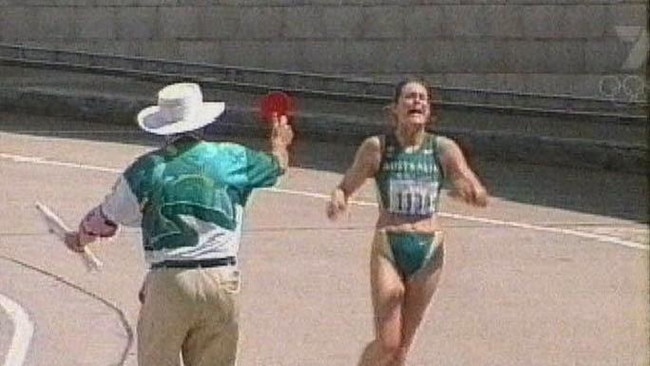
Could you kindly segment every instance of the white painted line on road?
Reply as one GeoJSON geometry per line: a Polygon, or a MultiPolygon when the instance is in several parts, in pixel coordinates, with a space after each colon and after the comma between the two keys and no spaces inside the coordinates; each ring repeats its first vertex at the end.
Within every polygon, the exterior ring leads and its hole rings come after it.
{"type": "Polygon", "coordinates": [[[9,315],[13,322],[15,327],[14,334],[3,365],[6,366],[20,366],[24,363],[34,330],[33,324],[24,310],[20,305],[4,295],[0,294],[0,307],[4,308],[6,313],[9,315]]]}
{"type": "Polygon", "coordinates": [[[11,160],[18,163],[27,163],[44,165],[65,167],[88,170],[98,171],[112,173],[119,173],[122,171],[118,169],[88,165],[85,165],[76,163],[55,161],[45,159],[41,157],[32,157],[17,155],[12,154],[0,153],[0,158],[11,160]]]}
{"type": "MultiPolygon", "coordinates": [[[[483,223],[492,225],[512,227],[529,230],[574,236],[641,250],[650,251],[650,246],[639,243],[621,239],[611,236],[600,234],[590,233],[576,230],[545,226],[536,225],[511,221],[501,220],[442,212],[439,216],[460,220],[483,223]]],[[[0,153],[0,158],[6,159],[21,163],[26,163],[58,166],[81,169],[113,173],[121,173],[121,169],[110,168],[67,162],[48,160],[38,157],[31,157],[19,155],[0,153]]],[[[329,195],[317,193],[276,188],[269,188],[264,190],[273,192],[322,199],[329,200],[329,195]]],[[[349,203],[361,206],[377,206],[376,202],[356,201],[353,200],[349,203]]]]}
{"type": "MultiPolygon", "coordinates": [[[[500,226],[505,226],[537,231],[549,232],[559,234],[569,235],[618,245],[631,248],[645,250],[650,250],[650,246],[605,235],[585,232],[576,230],[545,226],[540,226],[531,224],[472,216],[449,213],[441,212],[439,216],[460,220],[476,222],[500,226]]],[[[270,189],[282,193],[305,196],[322,199],[329,199],[328,195],[298,191],[287,190],[283,189],[272,188],[270,189]]],[[[373,202],[351,200],[349,203],[364,206],[378,207],[377,203],[373,202]]]]}
{"type": "Polygon", "coordinates": [[[10,134],[31,134],[36,135],[31,137],[37,140],[47,140],[61,136],[84,135],[112,135],[129,134],[147,136],[140,130],[128,129],[118,130],[120,129],[112,130],[68,130],[64,131],[58,130],[9,130],[3,131],[3,133],[10,134]],[[46,136],[37,136],[38,135],[48,135],[46,136]]]}

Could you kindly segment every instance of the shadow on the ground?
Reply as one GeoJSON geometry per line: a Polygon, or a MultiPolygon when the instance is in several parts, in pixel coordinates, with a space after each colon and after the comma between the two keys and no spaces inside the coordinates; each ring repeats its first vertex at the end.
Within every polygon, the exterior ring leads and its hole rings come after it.
{"type": "MultiPolygon", "coordinates": [[[[491,195],[520,203],[544,206],[602,216],[631,220],[644,223],[648,223],[648,178],[643,175],[581,169],[489,161],[482,160],[478,157],[473,157],[475,168],[487,186],[491,195]]],[[[49,137],[70,138],[124,143],[155,147],[162,141],[159,137],[149,135],[132,126],[118,126],[76,121],[55,117],[9,114],[0,114],[0,131],[49,137]]],[[[336,142],[308,141],[298,137],[292,149],[292,165],[302,168],[343,173],[352,161],[357,145],[354,141],[336,142]]],[[[268,141],[260,136],[247,136],[228,134],[221,136],[211,130],[208,139],[215,141],[233,141],[258,149],[268,149],[268,141]]]]}

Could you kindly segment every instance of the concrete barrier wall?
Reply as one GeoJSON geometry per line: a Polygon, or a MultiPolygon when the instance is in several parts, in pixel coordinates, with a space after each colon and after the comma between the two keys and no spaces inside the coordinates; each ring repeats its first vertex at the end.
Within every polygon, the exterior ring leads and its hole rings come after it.
{"type": "Polygon", "coordinates": [[[647,24],[647,2],[643,0],[418,0],[269,0],[263,1],[241,0],[218,1],[198,0],[0,0],[0,42],[109,53],[276,69],[369,77],[391,81],[404,74],[422,75],[434,83],[453,86],[588,96],[615,97],[642,100],[648,37],[647,24]]]}

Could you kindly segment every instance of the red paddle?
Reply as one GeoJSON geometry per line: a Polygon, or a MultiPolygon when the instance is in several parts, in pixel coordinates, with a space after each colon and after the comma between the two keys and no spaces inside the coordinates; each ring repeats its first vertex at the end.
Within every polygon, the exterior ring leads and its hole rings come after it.
{"type": "Polygon", "coordinates": [[[283,92],[271,92],[262,98],[260,105],[261,120],[266,123],[271,123],[273,114],[275,113],[279,116],[283,115],[287,116],[288,122],[291,123],[295,112],[295,102],[289,95],[283,92]]]}

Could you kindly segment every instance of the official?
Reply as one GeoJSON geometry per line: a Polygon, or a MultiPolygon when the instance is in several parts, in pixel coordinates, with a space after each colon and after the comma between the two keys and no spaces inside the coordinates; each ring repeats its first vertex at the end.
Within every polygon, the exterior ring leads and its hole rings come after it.
{"type": "Polygon", "coordinates": [[[82,219],[77,234],[68,236],[66,243],[70,249],[79,252],[88,244],[100,237],[115,236],[120,225],[141,227],[145,258],[150,268],[145,278],[141,293],[142,304],[137,325],[138,361],[140,366],[177,366],[182,361],[185,366],[232,365],[236,364],[239,327],[238,319],[240,282],[237,258],[245,207],[254,189],[274,185],[288,167],[288,147],[293,139],[293,130],[287,123],[286,116],[273,116],[270,140],[270,154],[229,142],[206,142],[201,131],[224,112],[225,104],[221,102],[204,102],[199,85],[191,83],[178,83],[164,87],[158,94],[158,104],[144,109],[136,116],[140,129],[166,138],[163,146],[138,158],[121,174],[110,193],[82,219]]]}

